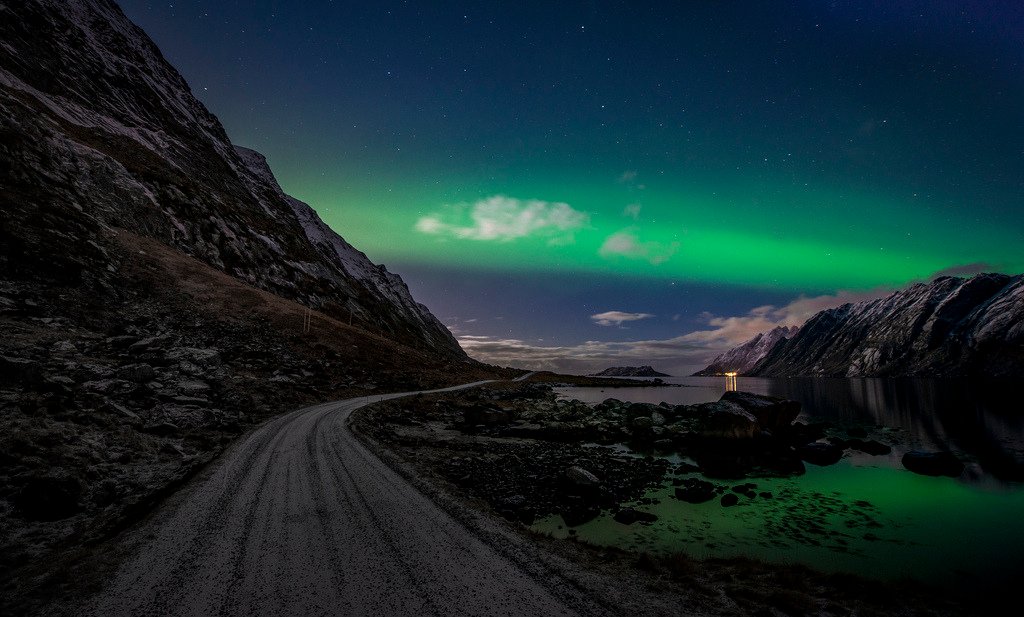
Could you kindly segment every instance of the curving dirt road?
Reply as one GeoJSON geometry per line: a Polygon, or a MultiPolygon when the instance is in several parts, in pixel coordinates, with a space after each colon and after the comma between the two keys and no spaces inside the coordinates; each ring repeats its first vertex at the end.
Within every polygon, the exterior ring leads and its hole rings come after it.
{"type": "MultiPolygon", "coordinates": [[[[83,613],[106,615],[569,615],[577,603],[532,577],[468,531],[365,448],[351,433],[345,421],[354,410],[371,402],[414,394],[405,393],[343,400],[298,410],[267,423],[226,453],[214,471],[190,488],[179,504],[159,514],[141,530],[147,538],[140,549],[83,613]]],[[[472,387],[485,381],[446,390],[472,387]]]]}

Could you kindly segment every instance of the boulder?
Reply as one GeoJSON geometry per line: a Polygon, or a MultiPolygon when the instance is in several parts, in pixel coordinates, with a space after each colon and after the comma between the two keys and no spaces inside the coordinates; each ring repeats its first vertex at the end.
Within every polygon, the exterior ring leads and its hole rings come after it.
{"type": "Polygon", "coordinates": [[[166,359],[175,362],[192,364],[206,368],[217,366],[221,364],[221,359],[218,351],[213,349],[209,349],[186,347],[171,349],[166,355],[166,359]]]}
{"type": "Polygon", "coordinates": [[[709,501],[715,497],[714,485],[709,482],[691,478],[683,481],[683,486],[676,488],[674,492],[677,499],[693,504],[702,503],[709,501]]]}
{"type": "Polygon", "coordinates": [[[820,466],[828,466],[836,463],[843,457],[843,448],[830,443],[813,442],[799,447],[795,450],[802,460],[820,466]]]}
{"type": "Polygon", "coordinates": [[[892,448],[875,440],[851,439],[847,441],[847,447],[873,456],[891,454],[892,448]]]}
{"type": "Polygon", "coordinates": [[[625,525],[630,525],[636,522],[651,523],[656,521],[658,517],[652,513],[640,511],[632,508],[622,508],[613,517],[615,521],[625,525]]]}
{"type": "Polygon", "coordinates": [[[30,382],[34,383],[41,380],[42,373],[40,364],[33,360],[22,358],[4,356],[0,356],[0,379],[5,382],[16,383],[30,382]]]}
{"type": "Polygon", "coordinates": [[[463,409],[463,420],[466,425],[473,426],[480,425],[491,426],[507,424],[512,420],[511,415],[506,411],[492,408],[474,407],[463,409]]]}
{"type": "Polygon", "coordinates": [[[698,436],[709,439],[738,440],[747,440],[752,439],[761,432],[756,418],[737,404],[726,401],[718,401],[694,406],[695,410],[701,414],[697,429],[698,436]]]}
{"type": "Polygon", "coordinates": [[[908,470],[921,475],[959,477],[964,470],[964,464],[953,454],[949,452],[936,452],[910,451],[903,455],[902,464],[908,470]]]}
{"type": "Polygon", "coordinates": [[[631,419],[634,419],[640,417],[645,417],[649,418],[653,410],[653,406],[643,403],[632,403],[627,406],[624,411],[626,416],[631,419]]]}
{"type": "Polygon", "coordinates": [[[119,335],[116,336],[109,337],[104,341],[114,349],[124,349],[139,341],[140,337],[133,335],[119,335]]]}
{"type": "Polygon", "coordinates": [[[205,393],[210,390],[210,385],[204,381],[198,380],[183,380],[171,384],[168,388],[175,391],[193,395],[198,394],[205,393]]]}
{"type": "Polygon", "coordinates": [[[147,337],[128,345],[128,352],[133,355],[138,355],[159,348],[162,343],[166,340],[164,337],[147,337]]]}
{"type": "Polygon", "coordinates": [[[27,521],[57,521],[71,516],[82,510],[81,501],[83,487],[80,479],[67,475],[51,474],[30,477],[14,496],[13,504],[17,513],[27,521]]]}
{"type": "Polygon", "coordinates": [[[63,340],[55,343],[50,347],[51,352],[58,354],[74,354],[78,351],[75,345],[71,341],[63,340]]]}
{"type": "Polygon", "coordinates": [[[573,466],[566,469],[564,476],[567,482],[574,486],[582,488],[597,488],[600,484],[600,480],[591,472],[579,466],[573,466]]]}
{"type": "Polygon", "coordinates": [[[724,393],[720,400],[736,404],[755,417],[762,428],[773,432],[790,427],[800,413],[800,402],[769,396],[760,395],[747,392],[730,391],[724,393]]]}
{"type": "Polygon", "coordinates": [[[653,425],[652,418],[647,416],[638,416],[632,419],[632,424],[633,428],[639,430],[643,430],[650,429],[653,425]]]}
{"type": "Polygon", "coordinates": [[[160,422],[145,426],[142,430],[147,433],[160,436],[168,436],[176,434],[179,432],[179,427],[173,423],[167,422],[160,422]]]}
{"type": "Polygon", "coordinates": [[[116,375],[120,379],[136,383],[145,383],[153,380],[156,376],[155,370],[151,365],[143,363],[136,363],[123,366],[117,370],[116,375]]]}
{"type": "Polygon", "coordinates": [[[561,512],[561,516],[567,527],[575,527],[581,525],[594,519],[600,514],[600,508],[593,505],[587,505],[568,508],[561,512]]]}

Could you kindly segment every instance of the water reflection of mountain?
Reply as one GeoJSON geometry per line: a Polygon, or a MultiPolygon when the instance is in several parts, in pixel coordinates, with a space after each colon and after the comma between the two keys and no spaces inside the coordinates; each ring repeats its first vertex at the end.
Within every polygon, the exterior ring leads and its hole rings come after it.
{"type": "Polygon", "coordinates": [[[975,459],[986,474],[1003,481],[1024,481],[1024,416],[1020,412],[1019,395],[1009,382],[999,380],[981,381],[938,379],[856,379],[798,378],[764,380],[764,390],[773,395],[799,400],[808,415],[843,422],[866,422],[903,428],[912,439],[928,447],[947,448],[975,459]]]}

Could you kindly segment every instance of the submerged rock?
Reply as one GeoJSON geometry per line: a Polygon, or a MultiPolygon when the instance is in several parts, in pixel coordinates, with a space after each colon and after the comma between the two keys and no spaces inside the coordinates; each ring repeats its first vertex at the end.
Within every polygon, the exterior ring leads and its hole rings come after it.
{"type": "Polygon", "coordinates": [[[561,516],[567,527],[575,527],[586,523],[598,517],[601,511],[599,507],[592,505],[587,505],[566,509],[561,512],[561,516]]]}
{"type": "Polygon", "coordinates": [[[622,524],[629,525],[638,522],[649,523],[657,521],[658,517],[652,513],[640,511],[632,508],[622,508],[613,516],[614,520],[622,524]]]}
{"type": "Polygon", "coordinates": [[[682,501],[695,504],[709,501],[715,497],[715,488],[712,483],[694,478],[688,478],[682,482],[683,486],[676,488],[674,492],[676,498],[682,501]]]}
{"type": "Polygon", "coordinates": [[[889,446],[874,440],[851,439],[846,442],[846,447],[874,456],[890,454],[893,449],[889,446]]]}
{"type": "Polygon", "coordinates": [[[797,453],[802,460],[820,466],[828,466],[836,463],[843,457],[843,449],[835,444],[828,443],[813,442],[797,448],[797,453]]]}
{"type": "Polygon", "coordinates": [[[964,464],[953,454],[949,452],[936,452],[910,451],[903,455],[902,464],[908,470],[921,475],[959,477],[964,470],[964,464]]]}

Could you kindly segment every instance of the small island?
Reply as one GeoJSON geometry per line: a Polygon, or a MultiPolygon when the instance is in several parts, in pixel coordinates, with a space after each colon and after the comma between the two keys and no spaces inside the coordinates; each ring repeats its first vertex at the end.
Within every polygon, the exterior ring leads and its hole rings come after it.
{"type": "Polygon", "coordinates": [[[669,377],[670,375],[654,370],[650,365],[644,365],[646,366],[634,367],[627,366],[623,367],[611,367],[597,373],[592,374],[591,376],[604,377],[669,377]]]}

